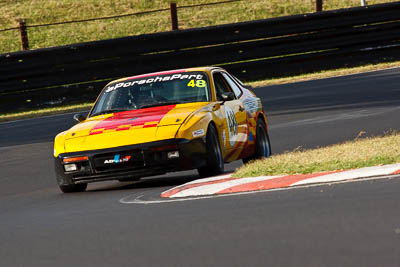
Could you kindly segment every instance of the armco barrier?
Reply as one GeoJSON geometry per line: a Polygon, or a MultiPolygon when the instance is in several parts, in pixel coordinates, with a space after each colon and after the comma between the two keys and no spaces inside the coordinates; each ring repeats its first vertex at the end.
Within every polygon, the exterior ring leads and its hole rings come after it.
{"type": "Polygon", "coordinates": [[[0,55],[0,113],[32,108],[78,102],[93,101],[101,89],[109,80],[125,76],[170,69],[210,65],[222,66],[243,80],[252,80],[278,77],[348,66],[354,66],[367,63],[396,60],[400,58],[400,2],[300,15],[209,27],[129,37],[20,52],[0,55]]]}

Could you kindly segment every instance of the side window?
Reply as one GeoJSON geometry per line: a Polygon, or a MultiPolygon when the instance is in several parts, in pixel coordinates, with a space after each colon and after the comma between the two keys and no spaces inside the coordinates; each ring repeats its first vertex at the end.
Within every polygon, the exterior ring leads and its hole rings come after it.
{"type": "Polygon", "coordinates": [[[216,72],[218,73],[214,73],[213,76],[216,92],[217,99],[218,101],[222,101],[223,100],[221,96],[223,93],[227,92],[231,92],[231,91],[226,82],[224,78],[220,72],[216,72]]]}
{"type": "Polygon", "coordinates": [[[235,81],[241,86],[244,86],[243,82],[241,81],[236,77],[230,74],[230,77],[235,81]]]}
{"type": "Polygon", "coordinates": [[[231,77],[226,74],[227,73],[222,73],[222,74],[228,83],[234,93],[236,97],[237,98],[238,98],[242,95],[242,91],[241,90],[237,85],[231,78],[231,77]]]}

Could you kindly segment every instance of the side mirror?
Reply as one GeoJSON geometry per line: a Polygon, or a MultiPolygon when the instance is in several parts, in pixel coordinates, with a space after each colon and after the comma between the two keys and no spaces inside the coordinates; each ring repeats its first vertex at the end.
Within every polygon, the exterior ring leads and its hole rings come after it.
{"type": "Polygon", "coordinates": [[[85,120],[85,117],[81,114],[77,113],[79,114],[75,114],[73,117],[74,120],[78,122],[81,122],[85,120]]]}
{"type": "Polygon", "coordinates": [[[221,94],[221,97],[225,103],[225,101],[230,101],[235,99],[235,96],[234,96],[233,92],[225,92],[221,94]]]}

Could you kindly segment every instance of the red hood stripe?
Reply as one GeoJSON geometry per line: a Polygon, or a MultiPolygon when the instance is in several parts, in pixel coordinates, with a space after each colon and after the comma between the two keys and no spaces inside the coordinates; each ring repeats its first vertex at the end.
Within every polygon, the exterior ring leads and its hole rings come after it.
{"type": "Polygon", "coordinates": [[[155,127],[169,111],[173,109],[177,105],[169,105],[167,106],[155,107],[116,113],[111,117],[99,122],[95,127],[91,129],[90,134],[91,135],[100,133],[100,131],[111,130],[115,130],[119,131],[124,130],[128,130],[132,127],[137,126],[141,126],[146,127],[145,123],[150,122],[157,122],[157,124],[153,123],[147,127],[155,127]]]}

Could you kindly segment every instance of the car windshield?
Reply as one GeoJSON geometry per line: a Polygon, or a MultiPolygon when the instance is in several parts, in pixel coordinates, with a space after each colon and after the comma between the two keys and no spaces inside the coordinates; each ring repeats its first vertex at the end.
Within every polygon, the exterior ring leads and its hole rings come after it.
{"type": "Polygon", "coordinates": [[[103,90],[90,116],[95,116],[103,114],[144,108],[165,105],[195,102],[207,102],[211,100],[208,77],[204,72],[181,72],[177,73],[141,77],[113,83],[106,86],[103,90]]]}

